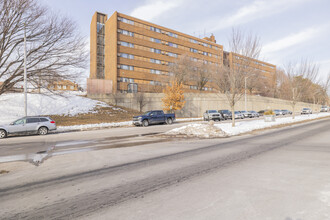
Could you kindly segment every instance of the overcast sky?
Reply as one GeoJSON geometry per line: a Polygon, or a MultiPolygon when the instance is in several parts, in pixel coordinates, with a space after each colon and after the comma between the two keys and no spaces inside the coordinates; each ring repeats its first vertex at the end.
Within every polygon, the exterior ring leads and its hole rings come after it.
{"type": "MultiPolygon", "coordinates": [[[[74,19],[85,37],[89,39],[89,31],[91,18],[95,11],[106,13],[109,17],[116,11],[126,14],[197,37],[209,36],[212,32],[214,34],[218,44],[224,45],[226,51],[228,40],[232,27],[238,27],[248,32],[252,32],[260,37],[263,46],[261,60],[280,66],[289,62],[296,62],[304,58],[309,58],[321,65],[320,74],[324,79],[326,74],[330,71],[330,15],[329,11],[330,7],[330,0],[234,0],[205,0],[201,1],[197,0],[41,0],[47,5],[51,7],[54,11],[70,17],[74,19]]],[[[86,75],[89,76],[89,69],[86,75]]]]}

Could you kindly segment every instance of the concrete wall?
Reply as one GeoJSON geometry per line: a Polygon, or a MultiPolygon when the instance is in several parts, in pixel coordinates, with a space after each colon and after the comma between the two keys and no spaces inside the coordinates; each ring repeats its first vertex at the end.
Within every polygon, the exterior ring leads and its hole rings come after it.
{"type": "MultiPolygon", "coordinates": [[[[183,109],[177,112],[176,111],[177,117],[201,117],[206,110],[211,109],[219,110],[222,109],[230,109],[229,105],[228,105],[226,96],[223,94],[212,94],[214,93],[202,94],[189,93],[185,95],[185,99],[186,103],[183,109]]],[[[251,96],[247,95],[247,110],[253,110],[257,111],[267,109],[287,109],[292,111],[292,107],[289,101],[285,100],[271,98],[258,96],[251,96]]],[[[143,111],[162,109],[162,99],[165,94],[159,93],[145,93],[145,97],[148,103],[143,107],[143,111]]],[[[139,105],[136,100],[133,94],[119,94],[119,93],[115,95],[117,100],[117,105],[137,110],[139,110],[139,105]]],[[[89,98],[93,98],[105,102],[114,104],[115,100],[114,96],[110,95],[88,95],[89,98]]],[[[313,111],[319,111],[321,107],[320,105],[315,105],[307,103],[297,103],[295,107],[295,111],[298,112],[304,107],[308,107],[313,109],[313,111]]],[[[245,106],[244,101],[244,95],[236,105],[235,110],[244,110],[245,106]]]]}

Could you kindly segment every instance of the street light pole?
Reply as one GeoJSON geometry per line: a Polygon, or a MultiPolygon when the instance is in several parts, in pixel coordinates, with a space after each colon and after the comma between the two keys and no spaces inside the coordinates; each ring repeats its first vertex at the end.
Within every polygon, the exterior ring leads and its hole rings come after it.
{"type": "Polygon", "coordinates": [[[247,78],[245,75],[245,111],[247,111],[247,96],[246,92],[247,82],[247,78]]]}
{"type": "Polygon", "coordinates": [[[26,26],[24,23],[24,108],[25,118],[27,115],[27,76],[26,59],[26,52],[27,54],[26,49],[26,26]]]}

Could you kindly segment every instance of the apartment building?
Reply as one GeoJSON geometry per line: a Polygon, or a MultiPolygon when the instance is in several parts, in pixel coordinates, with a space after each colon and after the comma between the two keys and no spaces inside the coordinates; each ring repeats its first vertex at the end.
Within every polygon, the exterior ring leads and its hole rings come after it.
{"type": "MultiPolygon", "coordinates": [[[[224,56],[224,65],[226,65],[230,67],[231,68],[239,68],[243,71],[244,71],[254,79],[251,80],[259,79],[260,83],[269,88],[273,86],[272,84],[274,84],[276,79],[276,66],[272,64],[255,59],[241,55],[236,53],[224,51],[223,58],[224,56]],[[253,74],[258,74],[256,75],[253,74]]],[[[253,93],[263,95],[256,87],[253,93]]]]}
{"type": "Polygon", "coordinates": [[[79,88],[78,84],[68,80],[62,80],[60,81],[56,81],[48,85],[48,88],[55,91],[77,91],[79,90],[78,86],[79,88]]]}
{"type": "MultiPolygon", "coordinates": [[[[223,65],[223,46],[216,43],[214,35],[202,39],[173,30],[120,13],[116,12],[108,18],[107,14],[97,12],[92,16],[90,39],[90,77],[88,85],[93,87],[93,79],[97,80],[112,81],[109,85],[112,89],[112,93],[121,92],[160,92],[168,82],[171,75],[169,68],[179,56],[184,54],[190,57],[194,61],[201,61],[213,65],[223,65]]],[[[188,84],[184,85],[185,91],[192,91],[197,89],[193,84],[188,84]]],[[[206,84],[204,90],[212,91],[212,85],[206,84]]]]}

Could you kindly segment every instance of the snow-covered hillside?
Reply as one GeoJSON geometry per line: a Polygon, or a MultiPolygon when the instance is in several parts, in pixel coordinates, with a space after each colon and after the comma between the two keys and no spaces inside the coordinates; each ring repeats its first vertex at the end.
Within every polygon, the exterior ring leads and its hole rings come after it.
{"type": "MultiPolygon", "coordinates": [[[[61,95],[50,94],[46,95],[40,94],[28,94],[28,115],[32,116],[37,115],[75,115],[79,113],[86,113],[92,110],[97,106],[109,106],[105,103],[101,102],[87,98],[75,95],[75,94],[66,93],[61,95]]],[[[7,123],[24,116],[24,94],[16,93],[8,93],[0,96],[0,124],[7,123]]]]}

